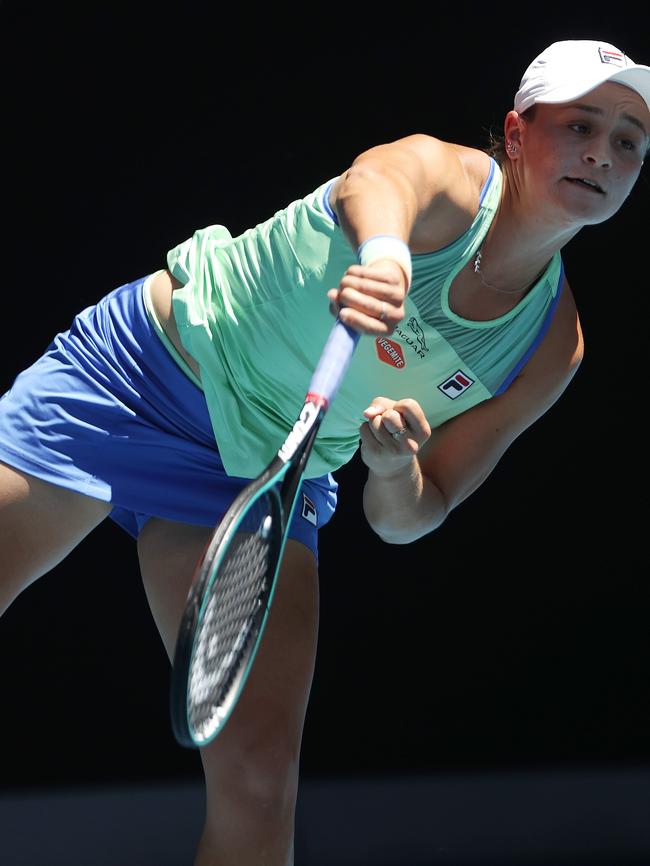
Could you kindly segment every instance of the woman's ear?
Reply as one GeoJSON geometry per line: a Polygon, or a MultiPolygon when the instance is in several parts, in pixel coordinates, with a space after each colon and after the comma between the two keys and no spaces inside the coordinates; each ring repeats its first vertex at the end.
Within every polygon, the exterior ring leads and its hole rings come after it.
{"type": "Polygon", "coordinates": [[[522,140],[522,131],[524,123],[522,116],[512,109],[506,116],[504,123],[505,149],[509,158],[515,158],[521,150],[522,140]]]}

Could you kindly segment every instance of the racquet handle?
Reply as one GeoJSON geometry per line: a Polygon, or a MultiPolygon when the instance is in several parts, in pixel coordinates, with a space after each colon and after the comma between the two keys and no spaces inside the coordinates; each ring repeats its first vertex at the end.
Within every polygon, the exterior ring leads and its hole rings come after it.
{"type": "Polygon", "coordinates": [[[310,397],[322,398],[328,405],[333,400],[344,377],[359,339],[360,334],[337,319],[331,331],[311,380],[308,391],[310,397]]]}

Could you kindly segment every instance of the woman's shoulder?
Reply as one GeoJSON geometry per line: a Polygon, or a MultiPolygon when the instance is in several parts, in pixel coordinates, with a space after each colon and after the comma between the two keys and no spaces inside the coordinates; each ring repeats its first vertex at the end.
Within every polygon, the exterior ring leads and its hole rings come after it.
{"type": "Polygon", "coordinates": [[[410,183],[418,203],[418,216],[411,235],[412,251],[418,253],[437,249],[453,240],[464,232],[476,216],[481,196],[493,162],[487,154],[477,149],[447,141],[425,133],[414,133],[392,141],[377,145],[362,152],[354,161],[349,169],[338,177],[331,190],[329,200],[331,207],[335,210],[339,195],[347,179],[357,171],[370,176],[374,173],[388,173],[410,183]]]}
{"type": "Polygon", "coordinates": [[[495,163],[487,153],[478,149],[437,138],[431,135],[417,134],[402,140],[405,144],[418,150],[423,161],[436,180],[432,185],[437,186],[439,197],[447,199],[452,206],[476,214],[480,198],[495,163]]]}
{"type": "Polygon", "coordinates": [[[455,164],[475,186],[482,187],[489,174],[493,160],[486,152],[476,148],[449,141],[424,133],[415,133],[396,140],[392,145],[410,149],[419,154],[422,159],[428,163],[432,161],[447,165],[455,164]]]}
{"type": "Polygon", "coordinates": [[[495,165],[494,161],[484,152],[474,148],[423,135],[411,137],[413,146],[419,149],[423,162],[427,165],[428,185],[431,191],[430,207],[424,210],[414,229],[412,240],[414,252],[428,252],[450,243],[465,232],[476,216],[486,184],[495,165]]]}
{"type": "Polygon", "coordinates": [[[463,170],[471,189],[480,195],[486,183],[495,164],[493,159],[486,153],[476,148],[455,144],[449,144],[456,156],[463,170]]]}

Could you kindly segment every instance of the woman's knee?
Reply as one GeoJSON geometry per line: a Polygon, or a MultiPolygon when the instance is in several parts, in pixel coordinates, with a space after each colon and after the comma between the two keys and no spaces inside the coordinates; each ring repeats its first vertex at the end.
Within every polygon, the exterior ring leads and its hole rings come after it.
{"type": "Polygon", "coordinates": [[[201,749],[201,756],[206,780],[208,799],[208,812],[213,805],[218,810],[227,801],[238,804],[247,811],[272,810],[281,813],[294,807],[298,789],[300,744],[300,735],[293,737],[288,736],[286,727],[279,730],[270,725],[266,733],[260,730],[246,734],[242,729],[230,728],[235,735],[226,742],[216,742],[201,749]]]}

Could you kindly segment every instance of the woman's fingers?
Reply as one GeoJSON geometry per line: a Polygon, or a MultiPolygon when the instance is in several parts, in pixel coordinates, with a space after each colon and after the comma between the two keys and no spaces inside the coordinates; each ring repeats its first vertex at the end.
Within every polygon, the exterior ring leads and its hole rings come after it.
{"type": "Polygon", "coordinates": [[[400,416],[404,423],[409,429],[420,446],[427,441],[431,435],[431,428],[421,407],[417,401],[411,398],[406,398],[396,402],[393,408],[400,416]]]}
{"type": "Polygon", "coordinates": [[[383,260],[375,265],[365,266],[351,266],[343,276],[338,288],[328,290],[327,295],[331,302],[330,309],[332,313],[339,316],[343,322],[361,333],[382,335],[392,333],[396,326],[405,316],[404,301],[407,287],[404,273],[398,264],[390,260],[383,260]]]}
{"type": "MultiPolygon", "coordinates": [[[[376,444],[393,452],[412,455],[417,452],[422,444],[429,438],[431,430],[418,402],[409,398],[397,401],[378,396],[364,412],[368,422],[362,426],[376,444]]],[[[366,446],[372,441],[366,437],[366,446]]]]}

